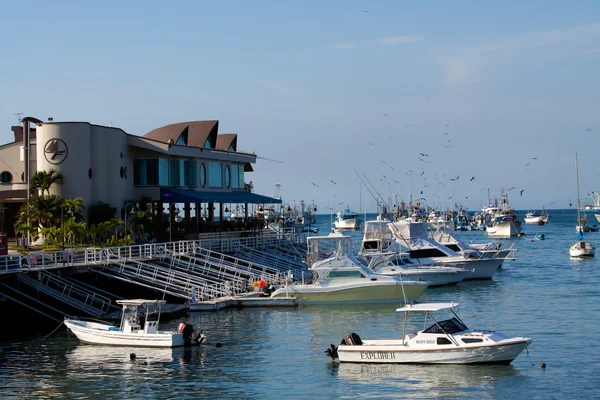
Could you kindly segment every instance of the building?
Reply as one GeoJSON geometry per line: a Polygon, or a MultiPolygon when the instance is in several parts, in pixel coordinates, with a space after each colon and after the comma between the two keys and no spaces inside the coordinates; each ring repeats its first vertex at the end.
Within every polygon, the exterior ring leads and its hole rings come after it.
{"type": "MultiPolygon", "coordinates": [[[[253,171],[256,154],[237,151],[238,134],[218,134],[219,121],[196,121],[176,123],[152,130],[143,136],[129,134],[118,128],[97,125],[86,122],[65,122],[43,121],[30,117],[22,119],[22,126],[13,126],[14,141],[0,146],[0,209],[4,214],[5,227],[0,227],[11,235],[15,234],[12,225],[19,208],[28,198],[28,182],[36,171],[55,169],[63,176],[63,182],[52,186],[49,193],[65,198],[83,197],[86,208],[98,202],[107,203],[121,210],[122,218],[129,202],[144,196],[152,201],[153,206],[160,210],[168,204],[184,204],[184,219],[189,222],[192,214],[203,215],[210,221],[215,221],[215,210],[222,217],[225,210],[236,205],[247,218],[250,214],[249,205],[282,202],[278,199],[252,193],[252,184],[245,181],[246,174],[253,171]]],[[[131,202],[128,212],[136,206],[131,202]]]]}

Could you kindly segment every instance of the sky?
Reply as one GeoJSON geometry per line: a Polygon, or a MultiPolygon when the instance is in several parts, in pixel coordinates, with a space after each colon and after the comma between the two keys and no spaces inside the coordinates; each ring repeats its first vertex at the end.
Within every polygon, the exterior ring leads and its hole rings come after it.
{"type": "Polygon", "coordinates": [[[54,2],[26,1],[4,2],[0,16],[0,43],[4,60],[0,65],[0,144],[12,141],[10,126],[19,123],[15,113],[58,121],[82,121],[119,127],[131,134],[142,135],[155,128],[180,121],[219,119],[219,133],[238,133],[238,150],[258,154],[255,172],[246,174],[256,193],[273,196],[278,183],[284,204],[315,203],[321,213],[347,206],[356,211],[376,212],[375,196],[394,201],[422,198],[424,204],[440,208],[458,204],[469,210],[479,209],[504,188],[514,209],[567,208],[576,204],[575,153],[579,154],[581,204],[590,204],[589,191],[600,190],[600,78],[600,3],[596,1],[458,1],[311,1],[293,2],[271,1],[152,1],[54,2]]]}

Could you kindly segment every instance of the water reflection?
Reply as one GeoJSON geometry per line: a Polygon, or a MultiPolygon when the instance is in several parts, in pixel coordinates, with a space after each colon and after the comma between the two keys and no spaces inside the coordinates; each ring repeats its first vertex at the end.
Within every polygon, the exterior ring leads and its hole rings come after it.
{"type": "Polygon", "coordinates": [[[467,389],[478,391],[477,396],[481,398],[492,396],[490,390],[504,385],[503,381],[508,380],[513,381],[519,377],[523,378],[518,369],[510,365],[437,365],[383,364],[329,363],[333,375],[337,372],[337,376],[350,383],[354,383],[377,386],[383,384],[396,387],[402,398],[422,398],[426,392],[428,396],[461,396],[467,389]]]}

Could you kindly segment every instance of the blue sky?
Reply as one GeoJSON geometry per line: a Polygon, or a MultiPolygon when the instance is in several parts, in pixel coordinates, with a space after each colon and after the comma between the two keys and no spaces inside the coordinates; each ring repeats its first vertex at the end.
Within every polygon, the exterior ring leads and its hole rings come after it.
{"type": "Polygon", "coordinates": [[[574,153],[579,151],[582,203],[589,203],[587,192],[600,189],[597,155],[600,148],[600,4],[596,1],[454,2],[340,1],[317,2],[245,1],[112,2],[5,2],[0,18],[0,43],[5,59],[0,65],[0,144],[10,140],[16,112],[54,121],[77,120],[116,126],[139,136],[166,124],[188,120],[219,119],[221,133],[239,133],[238,150],[255,151],[261,158],[246,180],[252,180],[257,193],[273,195],[278,182],[285,202],[315,201],[321,212],[346,204],[358,211],[361,205],[374,212],[376,204],[354,173],[364,174],[384,198],[424,197],[427,204],[447,207],[452,200],[474,210],[487,201],[487,187],[495,197],[504,185],[515,208],[564,208],[576,202],[574,153]]]}

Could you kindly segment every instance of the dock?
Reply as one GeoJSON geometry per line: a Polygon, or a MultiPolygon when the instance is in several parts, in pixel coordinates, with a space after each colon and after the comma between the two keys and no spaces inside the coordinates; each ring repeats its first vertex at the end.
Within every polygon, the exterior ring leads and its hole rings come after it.
{"type": "Polygon", "coordinates": [[[216,311],[227,308],[243,308],[266,307],[296,307],[298,304],[298,299],[294,297],[277,298],[261,297],[254,295],[248,295],[246,296],[242,296],[226,297],[193,303],[188,304],[189,311],[216,311]]]}

